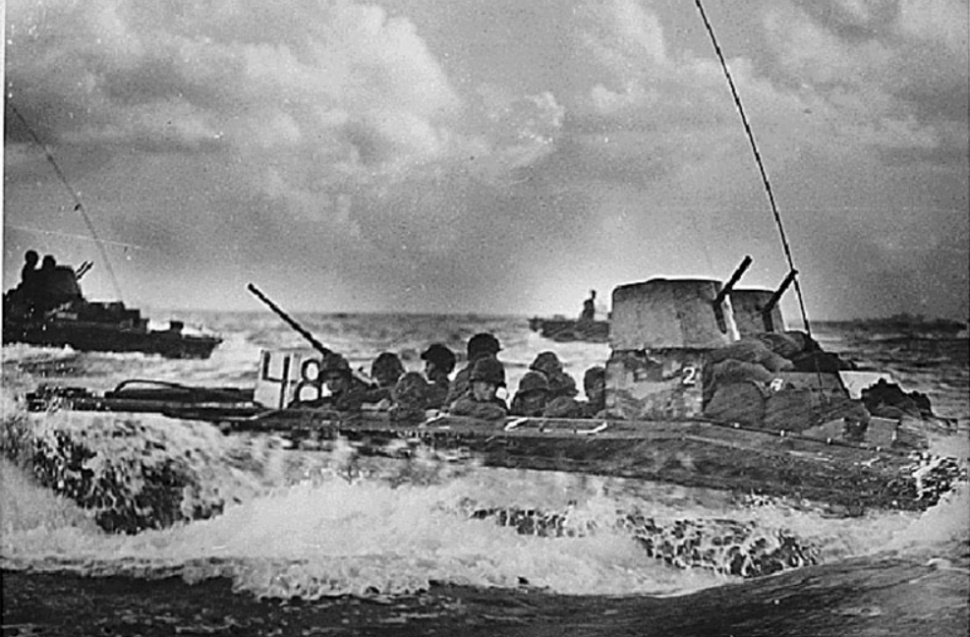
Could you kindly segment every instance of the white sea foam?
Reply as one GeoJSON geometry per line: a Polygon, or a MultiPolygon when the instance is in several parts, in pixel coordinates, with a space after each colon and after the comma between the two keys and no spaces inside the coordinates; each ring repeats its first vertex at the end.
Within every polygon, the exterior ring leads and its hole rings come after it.
{"type": "MultiPolygon", "coordinates": [[[[514,588],[522,582],[562,593],[675,594],[737,580],[702,568],[678,569],[648,555],[630,533],[616,527],[617,518],[633,511],[662,525],[723,520],[755,527],[756,540],[785,530],[828,562],[890,550],[939,552],[955,541],[967,542],[967,488],[923,514],[882,512],[845,520],[775,502],[746,506],[721,493],[572,474],[518,471],[450,465],[429,457],[410,463],[361,459],[348,448],[337,454],[282,452],[269,437],[222,437],[212,426],[149,416],[125,419],[93,414],[24,416],[23,390],[43,380],[105,389],[133,376],[195,384],[243,384],[252,377],[259,348],[306,344],[271,315],[228,316],[212,327],[228,338],[208,361],[176,361],[138,355],[82,354],[22,346],[4,346],[3,424],[32,422],[41,432],[57,428],[82,432],[103,451],[88,467],[101,472],[126,455],[148,463],[179,457],[183,467],[204,481],[205,489],[191,497],[221,500],[223,511],[214,517],[128,535],[108,534],[93,522],[95,513],[40,486],[21,465],[0,460],[0,565],[7,568],[72,569],[87,573],[129,573],[148,577],[177,573],[189,579],[225,575],[240,589],[271,596],[394,593],[425,588],[433,581],[514,588]],[[565,514],[577,532],[572,538],[522,534],[490,517],[475,519],[472,512],[493,507],[565,514]],[[116,439],[109,433],[123,424],[139,432],[133,437],[116,439]],[[146,446],[148,442],[162,443],[165,451],[146,446]]],[[[511,388],[540,350],[555,350],[578,381],[587,366],[604,362],[609,353],[606,345],[550,343],[529,332],[522,321],[433,317],[419,322],[368,316],[346,318],[298,317],[322,341],[365,367],[382,350],[403,352],[407,369],[420,369],[418,354],[429,342],[444,341],[460,353],[466,338],[480,329],[499,333],[511,388]]],[[[964,418],[966,371],[941,365],[936,375],[950,383],[916,388],[941,392],[964,418]]],[[[967,441],[945,436],[933,443],[941,451],[967,441]]]]}

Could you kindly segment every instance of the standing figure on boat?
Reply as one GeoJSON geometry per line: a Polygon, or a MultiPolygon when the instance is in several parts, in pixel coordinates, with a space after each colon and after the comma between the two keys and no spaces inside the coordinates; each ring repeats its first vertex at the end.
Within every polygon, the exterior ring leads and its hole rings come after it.
{"type": "Polygon", "coordinates": [[[503,418],[507,415],[508,409],[505,401],[497,396],[498,389],[505,386],[505,373],[503,364],[491,355],[476,360],[469,375],[470,389],[466,394],[452,405],[448,412],[454,415],[465,416],[486,420],[498,420],[503,418]]]}
{"type": "Polygon", "coordinates": [[[9,300],[12,304],[10,311],[14,314],[21,314],[25,317],[30,317],[35,311],[39,289],[39,271],[36,267],[40,257],[35,250],[28,250],[24,256],[24,264],[21,270],[21,280],[18,286],[5,295],[5,301],[9,300]]]}
{"type": "Polygon", "coordinates": [[[475,363],[482,358],[490,357],[495,358],[501,349],[498,339],[490,333],[478,333],[469,339],[467,346],[467,362],[465,367],[459,371],[451,385],[445,404],[450,406],[468,393],[470,388],[470,376],[475,363]]]}
{"type": "Polygon", "coordinates": [[[452,350],[442,343],[433,343],[421,355],[421,359],[425,361],[425,375],[430,384],[428,391],[427,407],[431,409],[439,409],[446,405],[446,401],[451,387],[450,375],[456,366],[456,358],[452,350]]]}
{"type": "Polygon", "coordinates": [[[563,396],[571,398],[578,393],[575,380],[564,371],[562,363],[554,351],[545,351],[538,354],[529,369],[542,373],[548,379],[550,399],[554,399],[563,396]]]}
{"type": "Polygon", "coordinates": [[[83,300],[81,292],[74,269],[68,266],[57,265],[56,260],[52,255],[45,255],[40,269],[29,275],[28,279],[33,279],[35,283],[34,305],[36,309],[42,312],[48,312],[65,304],[83,300]]]}
{"type": "Polygon", "coordinates": [[[579,318],[579,321],[583,323],[592,323],[595,319],[595,308],[596,290],[590,290],[590,297],[583,302],[583,309],[579,318]]]}
{"type": "Polygon", "coordinates": [[[21,281],[20,286],[24,294],[27,298],[31,298],[36,292],[39,280],[39,273],[37,266],[39,260],[39,256],[37,252],[31,249],[26,252],[24,256],[24,264],[21,270],[21,281]]]}

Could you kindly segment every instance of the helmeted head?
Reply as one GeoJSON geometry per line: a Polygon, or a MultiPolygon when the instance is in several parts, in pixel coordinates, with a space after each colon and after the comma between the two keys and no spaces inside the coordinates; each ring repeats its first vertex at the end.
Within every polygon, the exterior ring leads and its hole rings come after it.
{"type": "Polygon", "coordinates": [[[501,349],[500,343],[496,337],[489,333],[479,333],[470,338],[467,345],[467,357],[470,362],[486,356],[495,356],[501,349]]]}
{"type": "Polygon", "coordinates": [[[596,297],[596,291],[594,290],[590,290],[590,297],[593,299],[597,298],[596,297]]]}
{"type": "Polygon", "coordinates": [[[560,375],[563,371],[562,364],[555,352],[549,351],[544,351],[539,354],[530,366],[531,370],[539,371],[548,376],[560,375]]]}
{"type": "Polygon", "coordinates": [[[475,400],[485,402],[494,398],[499,387],[505,387],[505,373],[503,364],[491,355],[480,359],[475,362],[469,377],[472,393],[475,400]]]}
{"type": "Polygon", "coordinates": [[[429,385],[419,372],[407,372],[397,382],[392,391],[392,398],[394,403],[406,408],[417,409],[425,409],[427,404],[429,385]]]}
{"type": "Polygon", "coordinates": [[[548,393],[549,389],[549,382],[545,375],[540,372],[534,371],[528,371],[522,378],[519,383],[518,390],[518,394],[527,394],[533,392],[544,392],[548,393]]]}
{"type": "Polygon", "coordinates": [[[591,402],[599,402],[603,400],[605,396],[605,371],[604,367],[596,365],[586,370],[583,381],[584,389],[587,399],[591,402]]]}
{"type": "Polygon", "coordinates": [[[544,374],[537,371],[528,371],[519,382],[518,390],[513,400],[513,408],[517,414],[528,416],[541,416],[549,400],[549,383],[544,374]]]}
{"type": "Polygon", "coordinates": [[[429,378],[435,372],[447,375],[453,371],[456,363],[456,357],[452,350],[442,343],[433,343],[421,355],[421,359],[426,360],[426,368],[429,378]]]}
{"type": "Polygon", "coordinates": [[[371,375],[377,382],[380,387],[392,387],[405,372],[404,366],[397,354],[390,352],[382,352],[374,361],[371,368],[371,375]]]}
{"type": "Polygon", "coordinates": [[[342,356],[338,354],[332,354],[326,357],[321,368],[321,377],[324,382],[332,393],[338,393],[349,388],[352,375],[351,369],[348,361],[342,356]]]}
{"type": "Polygon", "coordinates": [[[51,255],[45,255],[42,262],[42,269],[52,269],[57,266],[55,258],[51,255]]]}
{"type": "Polygon", "coordinates": [[[26,264],[32,267],[36,265],[39,260],[39,256],[37,252],[31,249],[26,252],[24,256],[24,260],[26,264]]]}

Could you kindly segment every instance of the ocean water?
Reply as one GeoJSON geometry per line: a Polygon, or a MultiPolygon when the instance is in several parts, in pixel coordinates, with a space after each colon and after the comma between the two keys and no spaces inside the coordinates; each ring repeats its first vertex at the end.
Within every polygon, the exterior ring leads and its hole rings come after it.
{"type": "MultiPolygon", "coordinates": [[[[965,483],[925,513],[871,512],[861,517],[837,518],[808,507],[696,489],[583,475],[490,468],[429,456],[406,462],[357,457],[350,447],[332,453],[287,451],[272,437],[223,436],[213,425],[149,415],[70,413],[26,414],[22,395],[44,382],[104,391],[131,377],[203,385],[252,386],[260,349],[306,345],[300,337],[270,313],[184,313],[178,317],[220,333],[226,340],[207,361],[179,361],[135,354],[86,353],[18,345],[4,346],[2,404],[6,453],[0,464],[0,568],[25,591],[38,582],[80,591],[122,578],[132,586],[178,581],[175,598],[187,600],[223,581],[231,587],[216,605],[302,603],[304,622],[333,621],[330,632],[368,633],[398,626],[404,635],[462,622],[490,634],[555,634],[555,618],[590,608],[581,618],[591,634],[611,634],[632,609],[682,608],[664,634],[691,634],[697,608],[731,595],[762,600],[769,582],[775,599],[806,594],[803,573],[814,573],[816,589],[836,588],[849,579],[858,596],[885,594],[887,573],[898,573],[899,600],[935,600],[942,610],[913,609],[911,617],[962,622],[967,615],[965,586],[970,578],[970,495],[965,483]],[[96,512],[38,485],[28,465],[11,458],[14,437],[25,431],[40,437],[73,430],[98,452],[87,466],[116,472],[134,490],[147,488],[144,468],[159,459],[177,458],[203,487],[185,491],[182,510],[199,510],[219,501],[207,518],[129,534],[107,533],[95,521],[96,512]],[[704,550],[719,547],[726,536],[744,551],[793,539],[816,563],[764,578],[747,578],[715,565],[657,559],[618,521],[633,512],[667,528],[689,529],[704,550]],[[526,532],[481,511],[530,511],[561,516],[559,533],[526,532]],[[487,594],[491,624],[468,623],[476,604],[467,597],[487,594]],[[391,608],[379,612],[371,625],[344,621],[351,608],[391,608]],[[327,620],[311,614],[326,606],[338,613],[327,620]],[[417,612],[435,599],[435,613],[417,612]],[[524,595],[534,613],[521,614],[524,595]]],[[[305,315],[297,317],[320,341],[366,370],[380,351],[397,351],[408,370],[421,370],[420,351],[437,340],[460,352],[472,334],[490,330],[500,338],[509,386],[513,389],[539,351],[554,350],[580,385],[584,370],[609,358],[607,344],[551,343],[529,330],[526,319],[511,317],[384,315],[305,315]]],[[[970,373],[967,340],[925,335],[883,333],[860,324],[818,324],[814,334],[823,346],[867,367],[889,370],[906,389],[926,393],[949,426],[928,429],[932,451],[966,460],[970,438],[970,373]]],[[[812,608],[806,621],[850,617],[825,634],[854,634],[859,621],[890,628],[898,620],[882,603],[845,608],[832,600],[812,608]]],[[[4,626],[44,626],[33,603],[4,604],[4,626]]],[[[746,620],[749,634],[770,634],[769,615],[763,608],[746,620]]],[[[177,622],[145,628],[143,634],[170,634],[177,622]]],[[[247,611],[268,621],[272,611],[257,605],[247,611]]],[[[274,634],[269,628],[241,629],[238,634],[274,634]]]]}

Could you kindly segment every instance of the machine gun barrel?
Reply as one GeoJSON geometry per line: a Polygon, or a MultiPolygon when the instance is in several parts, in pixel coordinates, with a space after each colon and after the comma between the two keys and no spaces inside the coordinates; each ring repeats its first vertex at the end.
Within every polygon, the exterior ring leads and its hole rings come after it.
{"type": "Polygon", "coordinates": [[[327,359],[335,353],[321,343],[307,330],[280,308],[253,284],[249,282],[247,289],[267,306],[285,322],[306,340],[319,352],[327,359]]]}

